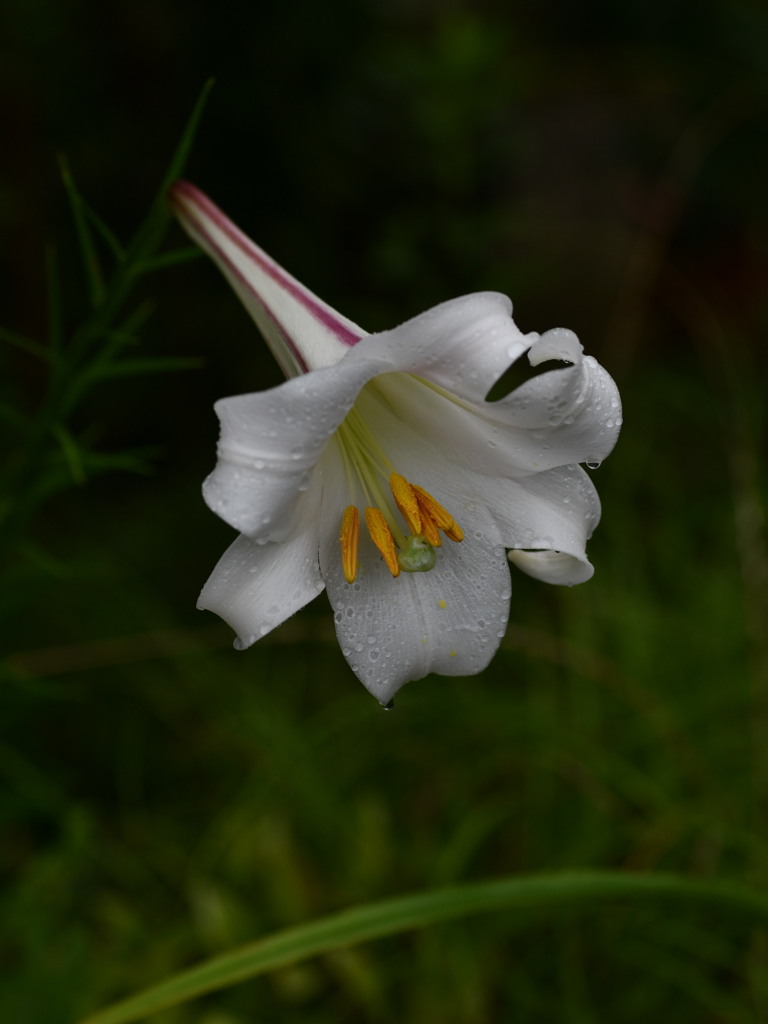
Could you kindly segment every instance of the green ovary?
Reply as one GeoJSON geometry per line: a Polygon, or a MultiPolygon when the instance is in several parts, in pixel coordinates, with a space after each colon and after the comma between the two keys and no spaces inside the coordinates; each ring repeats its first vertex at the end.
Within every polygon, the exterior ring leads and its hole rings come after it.
{"type": "Polygon", "coordinates": [[[398,563],[401,569],[406,572],[423,572],[431,570],[436,565],[436,553],[434,548],[424,537],[411,535],[406,540],[405,547],[398,552],[398,563]]]}

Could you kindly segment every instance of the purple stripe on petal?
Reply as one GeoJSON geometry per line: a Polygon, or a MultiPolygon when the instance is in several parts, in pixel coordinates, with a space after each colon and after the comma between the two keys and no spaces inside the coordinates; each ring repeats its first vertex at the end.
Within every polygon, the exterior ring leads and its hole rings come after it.
{"type": "MultiPolygon", "coordinates": [[[[198,220],[194,220],[195,225],[206,237],[206,241],[211,251],[216,253],[221,261],[255,298],[261,308],[276,328],[301,373],[309,373],[309,366],[288,332],[273,311],[265,302],[259,293],[255,290],[239,268],[228,256],[218,243],[214,241],[208,233],[204,231],[198,220]]],[[[179,181],[174,187],[176,190],[178,185],[187,184],[179,181]]],[[[283,366],[284,372],[288,373],[288,368],[283,366]]],[[[194,186],[187,186],[195,192],[194,186]]]]}
{"type": "MultiPolygon", "coordinates": [[[[323,305],[288,274],[231,222],[227,216],[206,196],[192,184],[185,181],[178,181],[171,187],[170,200],[179,202],[186,199],[193,207],[197,207],[203,216],[209,219],[251,260],[266,274],[309,311],[314,318],[321,323],[343,344],[352,347],[365,335],[354,330],[338,318],[330,308],[323,305]]],[[[214,246],[224,261],[264,306],[264,302],[253,287],[224,255],[218,246],[214,246]]],[[[291,350],[296,351],[271,311],[267,311],[289,343],[291,350]]],[[[198,227],[207,236],[204,226],[198,220],[198,227]]]]}

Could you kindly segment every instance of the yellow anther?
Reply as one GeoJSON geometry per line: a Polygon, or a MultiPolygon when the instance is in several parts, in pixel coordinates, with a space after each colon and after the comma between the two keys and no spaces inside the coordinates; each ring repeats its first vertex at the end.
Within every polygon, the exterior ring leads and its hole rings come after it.
{"type": "Polygon", "coordinates": [[[458,542],[463,540],[464,535],[462,530],[448,511],[425,490],[417,485],[412,485],[422,514],[427,513],[437,527],[441,530],[452,540],[458,542]]]}
{"type": "Polygon", "coordinates": [[[345,510],[343,517],[340,536],[342,557],[342,567],[345,578],[348,583],[353,583],[356,578],[358,565],[359,517],[359,510],[354,506],[350,505],[345,510]]]}
{"type": "Polygon", "coordinates": [[[436,524],[425,507],[421,504],[420,508],[421,518],[421,535],[434,547],[440,547],[442,544],[442,539],[440,535],[436,524]]]}
{"type": "Polygon", "coordinates": [[[381,511],[375,507],[366,507],[365,512],[365,519],[372,541],[381,553],[384,560],[393,577],[397,577],[400,573],[395,542],[390,529],[381,511]]]}
{"type": "Polygon", "coordinates": [[[419,505],[413,486],[400,474],[392,472],[389,479],[389,484],[396,503],[408,526],[410,532],[415,535],[421,534],[421,519],[419,505]]]}
{"type": "Polygon", "coordinates": [[[446,536],[450,539],[456,542],[460,542],[464,539],[464,535],[463,531],[456,521],[454,519],[451,526],[444,529],[446,536]]]}

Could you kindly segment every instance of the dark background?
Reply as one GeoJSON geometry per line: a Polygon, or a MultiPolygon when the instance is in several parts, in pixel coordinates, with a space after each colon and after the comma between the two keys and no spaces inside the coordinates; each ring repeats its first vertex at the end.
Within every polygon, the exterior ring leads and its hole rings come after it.
{"type": "MultiPolygon", "coordinates": [[[[590,549],[597,575],[587,586],[563,592],[514,576],[511,631],[492,667],[477,680],[430,679],[408,686],[387,716],[355,681],[334,644],[324,597],[248,654],[234,655],[227,628],[193,609],[196,593],[232,533],[202,506],[198,484],[214,463],[215,398],[279,383],[279,371],[225,283],[205,260],[174,266],[141,282],[137,295],[155,308],[140,334],[144,354],[199,357],[201,369],[105,382],[79,409],[70,428],[94,453],[142,450],[152,474],[87,472],[41,505],[12,547],[0,601],[4,709],[0,718],[2,797],[0,953],[9,963],[0,990],[4,1018],[28,1022],[67,1021],[210,953],[342,906],[450,881],[567,867],[665,870],[763,885],[767,878],[768,566],[765,544],[764,393],[768,240],[768,9],[762,2],[494,3],[63,3],[15,0],[0,14],[0,319],[6,329],[42,341],[50,318],[44,254],[58,251],[65,324],[72,329],[87,309],[80,257],[56,157],[63,153],[86,200],[122,239],[144,219],[188,115],[209,76],[217,78],[185,173],[293,274],[367,330],[386,328],[444,299],[481,288],[509,293],[523,331],[569,326],[617,379],[625,402],[625,428],[615,453],[596,474],[605,516],[590,549]]],[[[347,953],[224,993],[162,1021],[340,1020],[543,1021],[760,1021],[768,1015],[766,936],[704,914],[673,915],[652,908],[507,921],[502,914],[347,953]]],[[[42,363],[15,344],[1,348],[0,404],[35,415],[47,392],[42,363]]],[[[10,414],[2,420],[8,465],[20,441],[10,414]]],[[[174,227],[165,247],[186,244],[174,227]]]]}

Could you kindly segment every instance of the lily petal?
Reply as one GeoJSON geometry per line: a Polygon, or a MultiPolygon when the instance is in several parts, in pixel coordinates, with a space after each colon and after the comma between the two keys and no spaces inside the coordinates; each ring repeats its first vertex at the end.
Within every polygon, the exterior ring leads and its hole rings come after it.
{"type": "Polygon", "coordinates": [[[262,542],[280,540],[292,532],[294,507],[297,497],[309,487],[311,474],[326,445],[351,407],[364,384],[382,368],[389,369],[389,364],[362,353],[353,360],[345,359],[337,366],[292,379],[267,391],[221,399],[214,406],[221,423],[217,465],[203,484],[203,493],[208,506],[233,527],[262,542]]]}
{"type": "Polygon", "coordinates": [[[473,412],[447,402],[402,373],[425,372],[442,379],[440,361],[442,352],[459,353],[478,315],[486,324],[493,321],[500,336],[506,331],[512,339],[494,353],[494,346],[488,344],[489,357],[482,372],[478,369],[479,388],[484,388],[501,364],[501,355],[519,334],[509,317],[509,301],[495,293],[481,293],[450,301],[389,331],[367,337],[349,351],[339,363],[290,380],[268,391],[231,397],[218,401],[214,407],[222,423],[216,468],[204,483],[204,497],[210,508],[237,529],[260,541],[279,540],[291,531],[291,510],[297,495],[307,488],[310,474],[327,443],[353,405],[361,389],[376,376],[396,374],[398,391],[412,392],[413,417],[423,417],[435,402],[440,408],[430,412],[422,428],[432,434],[450,412],[462,421],[461,429],[470,433],[465,445],[476,463],[479,445],[473,442],[473,435],[484,428],[473,412]],[[425,333],[421,325],[426,316],[429,328],[425,333]]]}
{"type": "Polygon", "coordinates": [[[196,607],[213,611],[230,624],[239,636],[234,645],[239,649],[244,649],[279,625],[319,594],[325,587],[319,572],[317,542],[307,524],[312,512],[309,506],[304,513],[303,528],[296,531],[293,537],[280,543],[258,544],[243,534],[225,551],[202,590],[196,607]]]}
{"type": "Polygon", "coordinates": [[[370,544],[355,583],[349,585],[344,577],[336,538],[326,531],[320,550],[321,571],[334,612],[334,620],[342,653],[359,679],[382,704],[386,704],[403,684],[434,672],[446,675],[469,675],[482,671],[490,661],[507,626],[511,590],[509,568],[503,547],[490,521],[483,523],[483,541],[467,538],[461,544],[445,543],[439,551],[439,571],[401,575],[395,580],[370,544]]]}
{"type": "MultiPolygon", "coordinates": [[[[615,383],[592,357],[577,356],[575,364],[546,371],[517,388],[510,396],[495,402],[461,400],[446,388],[427,389],[417,381],[380,379],[377,387],[418,435],[449,437],[456,461],[488,475],[524,476],[564,465],[602,460],[613,449],[621,426],[621,404],[615,383]]],[[[431,382],[452,371],[451,347],[438,375],[429,361],[439,356],[423,352],[418,362],[413,353],[401,352],[400,338],[396,338],[398,367],[431,382]]],[[[467,297],[436,308],[444,314],[441,332],[434,342],[434,353],[440,353],[442,338],[461,337],[461,319],[458,331],[452,326],[463,303],[478,299],[493,301],[493,294],[467,297]]],[[[494,356],[490,345],[484,372],[478,371],[476,384],[464,390],[484,395],[495,381],[494,356]]],[[[531,354],[547,336],[524,336],[522,344],[531,344],[531,354]]],[[[412,330],[412,320],[397,330],[412,330]]],[[[372,337],[371,341],[379,337],[384,345],[385,334],[372,337]]]]}
{"type": "Polygon", "coordinates": [[[433,671],[457,676],[481,672],[494,653],[506,627],[510,596],[510,561],[528,574],[552,583],[573,584],[593,575],[584,547],[600,516],[600,503],[590,477],[576,464],[601,460],[614,446],[622,418],[617,387],[569,330],[523,335],[512,320],[510,300],[492,291],[448,301],[389,330],[370,337],[287,274],[194,187],[182,182],[172,188],[171,201],[186,230],[218,263],[262,331],[290,380],[267,392],[226,398],[215,405],[221,421],[218,464],[203,487],[209,507],[243,533],[220,561],[200,595],[200,606],[217,612],[238,630],[237,647],[250,645],[327,587],[343,655],[368,689],[385,705],[404,683],[433,671]],[[500,401],[485,400],[512,362],[524,356],[540,372],[500,401]],[[412,508],[407,495],[420,495],[430,503],[412,508]],[[361,521],[361,509],[370,533],[348,527],[361,521]]]}
{"type": "Polygon", "coordinates": [[[600,461],[608,455],[615,445],[622,422],[621,403],[616,384],[592,356],[582,356],[582,348],[572,331],[555,329],[545,333],[531,348],[528,356],[532,366],[537,366],[552,359],[570,359],[573,365],[542,373],[522,385],[504,399],[491,404],[494,408],[494,417],[500,422],[524,429],[535,446],[541,448],[536,467],[544,469],[570,462],[600,461]],[[554,457],[546,452],[556,453],[554,457]]]}
{"type": "Polygon", "coordinates": [[[588,581],[594,573],[594,568],[585,556],[582,560],[566,553],[557,551],[534,551],[512,550],[508,555],[510,562],[526,574],[543,582],[558,585],[571,586],[588,581]]]}
{"type": "Polygon", "coordinates": [[[475,492],[485,504],[499,527],[505,547],[511,548],[510,561],[528,574],[550,583],[571,585],[585,581],[593,576],[594,570],[586,555],[586,543],[600,519],[601,509],[597,492],[589,476],[579,466],[567,466],[543,472],[517,481],[482,478],[476,482],[475,492]]]}
{"type": "Polygon", "coordinates": [[[493,385],[515,360],[525,353],[538,338],[539,334],[523,335],[512,320],[512,304],[507,296],[494,292],[479,292],[448,300],[388,331],[375,336],[381,344],[385,344],[397,368],[445,388],[453,395],[475,402],[483,399],[493,385]]]}
{"type": "Polygon", "coordinates": [[[337,312],[283,269],[237,227],[210,199],[188,182],[179,181],[170,189],[169,198],[173,209],[185,230],[217,264],[229,281],[268,342],[284,373],[289,377],[338,362],[349,348],[368,333],[337,312]]]}

